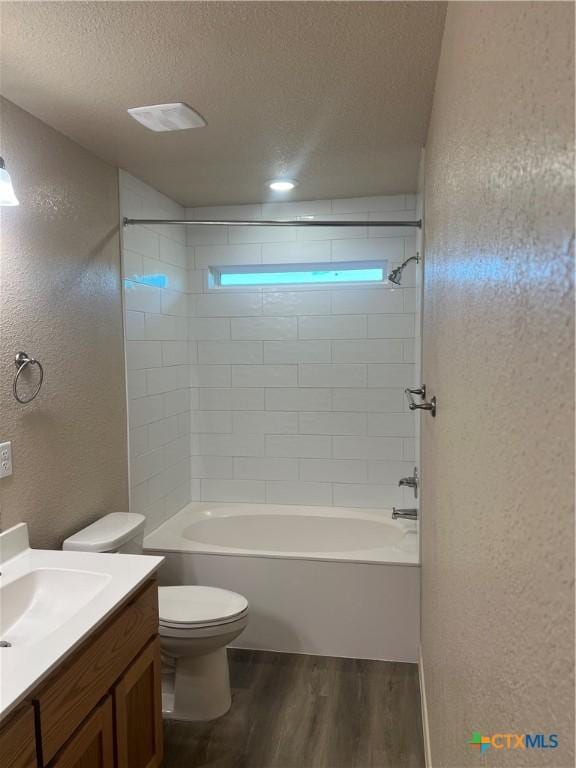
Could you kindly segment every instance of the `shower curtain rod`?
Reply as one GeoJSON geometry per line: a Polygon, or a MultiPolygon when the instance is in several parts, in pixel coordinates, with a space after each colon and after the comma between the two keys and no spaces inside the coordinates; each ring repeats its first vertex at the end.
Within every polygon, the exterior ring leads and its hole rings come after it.
{"type": "Polygon", "coordinates": [[[199,226],[254,226],[277,227],[289,226],[312,227],[357,227],[361,226],[378,227],[410,227],[421,228],[422,220],[396,221],[384,221],[312,220],[301,219],[297,220],[176,220],[154,219],[137,219],[124,217],[123,226],[140,225],[176,225],[199,226]]]}

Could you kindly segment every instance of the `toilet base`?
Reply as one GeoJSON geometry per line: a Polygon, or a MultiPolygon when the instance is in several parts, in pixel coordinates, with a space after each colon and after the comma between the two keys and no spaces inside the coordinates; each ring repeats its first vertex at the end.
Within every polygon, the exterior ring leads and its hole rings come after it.
{"type": "Polygon", "coordinates": [[[186,721],[210,721],[222,716],[231,708],[231,697],[227,652],[226,647],[220,647],[206,654],[189,657],[183,657],[173,660],[175,664],[174,672],[169,671],[162,675],[162,702],[163,716],[167,719],[186,721]]]}

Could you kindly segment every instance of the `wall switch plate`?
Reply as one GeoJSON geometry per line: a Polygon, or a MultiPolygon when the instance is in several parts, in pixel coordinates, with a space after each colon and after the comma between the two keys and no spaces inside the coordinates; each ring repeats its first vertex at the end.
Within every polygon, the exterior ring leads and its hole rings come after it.
{"type": "Polygon", "coordinates": [[[6,477],[12,475],[12,453],[11,442],[6,442],[4,443],[0,443],[0,478],[6,477]]]}

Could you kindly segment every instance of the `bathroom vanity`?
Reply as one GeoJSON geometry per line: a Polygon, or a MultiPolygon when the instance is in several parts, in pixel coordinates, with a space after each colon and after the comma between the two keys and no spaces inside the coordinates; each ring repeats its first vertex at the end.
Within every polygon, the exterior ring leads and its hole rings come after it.
{"type": "MultiPolygon", "coordinates": [[[[2,563],[2,584],[0,588],[0,602],[5,618],[1,621],[3,635],[12,645],[0,649],[0,679],[2,695],[0,715],[0,752],[2,768],[74,768],[156,768],[162,761],[162,726],[157,584],[154,574],[162,559],[130,556],[90,555],[75,563],[76,553],[48,552],[27,549],[20,555],[2,563]],[[104,586],[73,614],[39,643],[18,634],[18,626],[40,620],[32,615],[35,603],[50,601],[53,596],[42,580],[52,578],[55,573],[81,581],[83,574],[102,574],[107,576],[104,586]],[[52,568],[41,564],[51,558],[52,568]],[[59,654],[63,641],[68,646],[59,654]],[[10,626],[11,615],[17,619],[10,626]]],[[[41,612],[44,618],[53,611],[45,605],[41,612]]],[[[63,594],[64,601],[70,603],[74,596],[63,594]]]]}

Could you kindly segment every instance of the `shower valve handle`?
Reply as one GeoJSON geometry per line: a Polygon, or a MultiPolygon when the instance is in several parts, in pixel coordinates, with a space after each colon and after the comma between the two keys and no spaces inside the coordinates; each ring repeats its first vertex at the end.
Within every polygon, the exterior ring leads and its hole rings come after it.
{"type": "Polygon", "coordinates": [[[410,410],[425,410],[430,412],[434,418],[436,415],[436,398],[432,397],[430,401],[426,401],[426,386],[422,385],[421,387],[413,389],[409,388],[405,388],[405,393],[408,400],[408,405],[410,410]],[[420,403],[415,403],[413,395],[419,396],[424,402],[420,403]]]}

